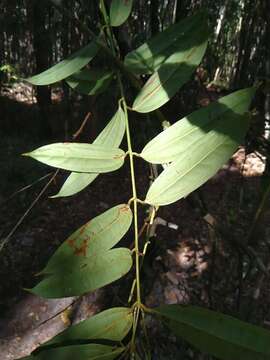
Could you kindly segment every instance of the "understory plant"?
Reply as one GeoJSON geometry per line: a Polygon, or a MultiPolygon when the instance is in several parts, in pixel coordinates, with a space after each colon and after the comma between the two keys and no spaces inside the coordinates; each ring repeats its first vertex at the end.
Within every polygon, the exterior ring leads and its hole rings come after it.
{"type": "Polygon", "coordinates": [[[165,118],[159,108],[170,100],[189,79],[201,62],[207,47],[209,32],[207,28],[207,15],[203,11],[172,25],[128,54],[122,62],[119,55],[119,48],[112,29],[123,24],[131,14],[132,0],[112,0],[108,13],[103,0],[100,0],[100,9],[103,21],[99,35],[90,32],[92,38],[90,43],[69,57],[45,71],[26,80],[33,85],[47,85],[64,80],[75,92],[92,95],[106,91],[113,80],[118,83],[119,99],[115,105],[117,109],[110,121],[97,137],[93,143],[78,143],[74,142],[56,143],[43,146],[25,155],[56,168],[66,170],[70,173],[55,198],[74,195],[90,185],[100,174],[117,170],[126,162],[130,163],[131,193],[125,204],[117,204],[88,222],[68,237],[52,256],[40,274],[41,280],[31,291],[35,294],[47,298],[57,298],[82,295],[118,280],[132,270],[135,278],[130,284],[130,292],[126,307],[116,307],[105,310],[78,324],[71,326],[26,359],[36,360],[54,359],[61,360],[75,358],[82,360],[95,359],[151,359],[150,350],[138,344],[138,334],[145,330],[144,321],[146,315],[158,318],[168,326],[172,332],[200,350],[221,359],[232,360],[257,360],[270,359],[270,333],[266,330],[214,311],[195,306],[165,305],[154,308],[146,307],[142,295],[141,271],[148,244],[148,234],[160,207],[173,203],[185,197],[211,178],[231,156],[242,142],[249,126],[250,118],[248,111],[255,92],[255,87],[243,89],[219,99],[168,126],[165,118]],[[163,131],[146,144],[140,153],[134,152],[129,119],[130,111],[138,115],[152,113],[166,124],[163,131]],[[144,199],[138,199],[134,163],[138,157],[143,159],[151,169],[158,167],[162,170],[151,183],[144,199]],[[102,53],[108,58],[109,68],[97,69],[90,64],[98,53],[102,53]],[[116,246],[132,225],[133,231],[132,249],[116,246]],[[147,211],[145,235],[139,236],[138,211],[147,211]],[[133,102],[129,104],[125,91],[127,80],[138,91],[133,102]],[[127,148],[120,147],[125,135],[127,148]]]}

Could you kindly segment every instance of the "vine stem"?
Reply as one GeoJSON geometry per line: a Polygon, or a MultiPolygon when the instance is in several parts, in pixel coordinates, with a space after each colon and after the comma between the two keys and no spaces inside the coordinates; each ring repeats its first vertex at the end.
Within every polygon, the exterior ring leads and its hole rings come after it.
{"type": "Polygon", "coordinates": [[[127,107],[124,97],[122,101],[125,115],[126,129],[127,143],[129,152],[130,168],[132,188],[133,201],[134,221],[134,237],[135,253],[136,261],[135,259],[136,273],[136,281],[137,299],[138,304],[139,308],[141,304],[140,279],[140,263],[139,259],[140,255],[139,247],[138,224],[138,203],[136,185],[133,154],[132,150],[132,146],[130,132],[127,107]]]}
{"type": "MultiPolygon", "coordinates": [[[[139,243],[138,220],[138,200],[137,195],[135,174],[134,163],[134,157],[137,154],[133,152],[132,145],[128,115],[128,107],[126,103],[125,98],[124,90],[119,69],[118,69],[116,73],[121,95],[121,99],[119,104],[123,104],[122,105],[124,112],[126,132],[130,168],[132,191],[133,207],[134,229],[134,239],[135,261],[135,268],[136,278],[135,282],[136,290],[136,301],[134,304],[134,314],[133,329],[131,343],[131,348],[133,355],[135,352],[135,339],[136,331],[141,310],[143,309],[143,306],[141,300],[140,273],[140,256],[139,243]]],[[[114,58],[117,59],[117,54],[114,40],[109,20],[104,2],[104,0],[101,0],[101,10],[105,23],[107,26],[108,38],[112,53],[114,58]]]]}

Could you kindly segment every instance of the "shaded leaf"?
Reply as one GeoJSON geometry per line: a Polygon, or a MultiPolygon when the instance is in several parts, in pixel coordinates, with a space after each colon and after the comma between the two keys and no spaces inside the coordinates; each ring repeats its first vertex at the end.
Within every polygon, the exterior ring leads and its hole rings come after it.
{"type": "Polygon", "coordinates": [[[106,285],[124,276],[130,269],[132,265],[132,259],[130,250],[125,248],[117,248],[92,256],[79,256],[74,255],[69,261],[61,264],[53,274],[47,276],[37,285],[30,291],[35,294],[47,298],[54,298],[74,296],[78,296],[90,291],[93,291],[106,285]]]}
{"type": "Polygon", "coordinates": [[[163,105],[173,97],[183,84],[187,82],[192,74],[200,63],[205,52],[207,45],[208,32],[205,30],[206,24],[202,23],[202,27],[195,30],[193,35],[188,38],[185,43],[182,43],[184,50],[179,50],[170,56],[148,80],[136,98],[133,104],[133,110],[138,112],[145,113],[155,110],[163,105]]]}
{"type": "MultiPolygon", "coordinates": [[[[184,50],[186,46],[189,46],[187,39],[194,35],[194,31],[200,31],[204,22],[205,14],[204,12],[200,12],[192,16],[184,19],[177,23],[172,25],[164,31],[155,36],[139,47],[128,54],[125,58],[125,66],[131,71],[138,74],[148,74],[158,70],[160,66],[164,63],[167,58],[176,52],[184,50]]],[[[181,53],[179,55],[178,62],[180,59],[181,53]]]]}
{"type": "Polygon", "coordinates": [[[131,12],[132,8],[133,0],[112,0],[110,8],[110,23],[111,25],[116,27],[122,25],[128,18],[131,12]]]}
{"type": "Polygon", "coordinates": [[[123,348],[119,348],[114,351],[110,353],[104,354],[93,358],[92,360],[112,360],[119,356],[125,349],[123,348]]]}
{"type": "Polygon", "coordinates": [[[97,44],[93,41],[78,51],[73,54],[68,58],[60,62],[43,72],[32,77],[26,79],[26,81],[34,85],[46,85],[55,83],[64,79],[68,77],[74,73],[78,71],[90,62],[94,58],[97,53],[99,48],[97,44]]]}
{"type": "Polygon", "coordinates": [[[60,343],[66,341],[82,339],[103,339],[115,341],[119,341],[123,340],[130,330],[133,322],[133,317],[131,308],[118,307],[120,308],[113,308],[103,311],[100,313],[75,325],[73,325],[62,333],[55,337],[47,344],[50,345],[56,343],[60,343]]]}
{"type": "MultiPolygon", "coordinates": [[[[108,124],[99,135],[93,143],[97,145],[104,145],[110,147],[117,147],[121,144],[125,131],[125,116],[123,111],[120,106],[117,111],[111,120],[108,124]]],[[[97,173],[71,173],[63,185],[58,194],[52,197],[61,197],[70,196],[77,193],[93,182],[99,174],[97,173]]]]}
{"type": "Polygon", "coordinates": [[[169,305],[155,309],[164,319],[167,324],[174,333],[187,341],[202,351],[210,354],[220,359],[227,360],[237,360],[241,359],[250,360],[270,360],[270,349],[269,345],[270,339],[270,332],[262,328],[241,321],[232,317],[198,307],[191,306],[169,305]]]}
{"type": "Polygon", "coordinates": [[[23,155],[28,156],[48,165],[67,170],[81,172],[107,172],[115,170],[119,168],[123,165],[125,154],[121,149],[102,146],[94,144],[78,143],[65,143],[56,143],[43,146],[31,152],[23,155]]]}
{"type": "Polygon", "coordinates": [[[88,69],[84,69],[79,72],[75,73],[71,76],[66,79],[66,81],[70,87],[80,93],[88,95],[96,95],[101,93],[106,90],[110,83],[113,77],[113,73],[111,71],[103,70],[88,69]]]}
{"type": "Polygon", "coordinates": [[[107,358],[106,357],[103,359],[113,359],[125,349],[121,348],[118,349],[114,347],[105,345],[95,344],[86,344],[84,345],[74,345],[62,347],[59,347],[47,350],[43,350],[36,355],[32,355],[22,359],[27,360],[47,360],[49,359],[66,360],[81,359],[79,360],[100,359],[104,358],[100,356],[112,356],[107,358]]]}
{"type": "Polygon", "coordinates": [[[61,268],[63,263],[67,263],[72,262],[72,258],[80,255],[90,257],[95,256],[111,248],[118,243],[128,230],[132,221],[132,213],[129,206],[125,204],[120,204],[106,211],[85,224],[71,235],[56,251],[49,261],[42,273],[49,273],[61,268]]]}
{"type": "MultiPolygon", "coordinates": [[[[216,126],[221,122],[225,125],[226,117],[232,114],[244,114],[248,109],[255,91],[254,87],[240,90],[221,98],[217,101],[212,103],[208,106],[196,111],[172,125],[162,132],[148,143],[144,148],[141,155],[144,159],[152,163],[166,163],[177,160],[179,156],[185,152],[191,146],[201,139],[205,134],[211,130],[215,130],[216,126]]],[[[222,131],[222,127],[221,125],[220,131],[222,131]]]]}

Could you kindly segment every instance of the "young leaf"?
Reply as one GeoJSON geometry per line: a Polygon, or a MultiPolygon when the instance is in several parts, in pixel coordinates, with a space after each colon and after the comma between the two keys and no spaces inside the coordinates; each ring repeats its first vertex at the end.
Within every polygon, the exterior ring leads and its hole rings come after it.
{"type": "Polygon", "coordinates": [[[155,110],[163,105],[171,99],[185,82],[187,82],[192,74],[200,63],[205,52],[207,45],[208,32],[206,30],[206,24],[202,23],[202,28],[195,29],[191,36],[183,41],[180,49],[164,61],[158,70],[148,80],[136,98],[133,104],[133,110],[138,112],[145,113],[155,110]]]}
{"type": "Polygon", "coordinates": [[[55,144],[46,145],[24,155],[29,156],[41,162],[51,166],[67,170],[79,172],[107,172],[115,170],[119,168],[123,165],[125,154],[121,149],[102,146],[94,144],[78,143],[53,143],[55,144]]]}
{"type": "Polygon", "coordinates": [[[157,313],[161,315],[164,320],[174,333],[187,341],[202,351],[210,354],[220,359],[227,360],[237,360],[241,359],[250,360],[266,360],[270,359],[270,349],[269,345],[270,339],[270,332],[262,328],[243,322],[232,317],[221,314],[216,312],[193,306],[168,305],[155,309],[157,313]]]}
{"type": "MultiPolygon", "coordinates": [[[[117,147],[121,144],[125,131],[125,116],[123,111],[120,106],[117,111],[111,120],[108,124],[99,135],[93,143],[97,145],[103,145],[107,147],[117,147]]],[[[58,194],[52,197],[61,197],[70,196],[77,193],[82,190],[91,183],[92,183],[99,174],[97,173],[71,173],[66,180],[58,194]]]]}
{"type": "Polygon", "coordinates": [[[185,49],[184,45],[188,39],[194,35],[194,31],[199,31],[204,30],[206,14],[201,11],[194,15],[189,17],[188,17],[173,25],[172,25],[164,31],[155,36],[135,50],[134,50],[127,55],[124,62],[126,67],[131,71],[137,74],[150,74],[159,69],[166,59],[174,53],[185,49]]]}
{"type": "Polygon", "coordinates": [[[125,248],[117,248],[89,257],[82,254],[75,255],[71,258],[70,256],[67,262],[60,264],[56,271],[51,275],[46,276],[42,281],[31,290],[34,294],[47,298],[54,298],[74,296],[78,296],[88,292],[93,291],[121,278],[129,271],[132,265],[132,259],[130,250],[125,248]]]}
{"type": "Polygon", "coordinates": [[[170,164],[153,183],[148,192],[146,198],[145,202],[155,205],[164,205],[172,203],[186,196],[204,183],[217,172],[220,167],[229,159],[242,141],[249,125],[249,115],[240,115],[228,112],[224,117],[222,122],[218,122],[214,130],[208,132],[199,140],[188,147],[186,151],[179,155],[178,159],[170,164]]]}
{"type": "Polygon", "coordinates": [[[235,113],[236,114],[244,114],[248,109],[255,92],[255,88],[248,88],[246,89],[240,90],[221,98],[217,101],[212,103],[208,106],[196,111],[172,125],[162,132],[148,143],[144,148],[141,155],[144,159],[152,163],[166,163],[174,161],[190,147],[206,135],[205,134],[211,130],[215,130],[215,128],[221,121],[223,124],[227,114],[235,113]]]}
{"type": "Polygon", "coordinates": [[[68,77],[74,73],[78,71],[90,62],[94,58],[97,53],[99,49],[98,45],[93,41],[78,51],[73,54],[67,59],[60,62],[43,72],[32,77],[25,79],[28,82],[34,85],[46,85],[55,83],[64,79],[68,77]]]}
{"type": "Polygon", "coordinates": [[[128,308],[120,307],[118,308],[113,308],[106,310],[83,321],[78,324],[72,326],[60,334],[55,337],[48,343],[46,345],[54,344],[72,340],[91,339],[104,339],[114,341],[122,341],[127,334],[130,330],[133,322],[132,310],[128,308]]]}
{"type": "Polygon", "coordinates": [[[114,74],[110,71],[104,70],[84,69],[79,72],[75,73],[71,76],[66,79],[67,84],[74,90],[80,93],[88,95],[96,95],[101,93],[106,90],[110,83],[114,74]]]}
{"type": "Polygon", "coordinates": [[[25,360],[44,360],[53,359],[61,360],[74,359],[72,358],[83,360],[96,359],[113,359],[117,357],[125,348],[118,348],[106,345],[96,344],[86,344],[84,345],[73,345],[55,348],[41,351],[35,355],[32,355],[22,359],[25,360]],[[102,357],[106,355],[112,357],[102,357]]]}
{"type": "Polygon", "coordinates": [[[57,250],[51,258],[42,273],[49,273],[53,272],[63,265],[63,263],[69,263],[74,256],[81,255],[91,257],[110,249],[117,244],[126,233],[130,227],[132,220],[132,213],[130,207],[125,204],[120,204],[106,211],[102,214],[89,221],[71,235],[57,250]]]}
{"type": "Polygon", "coordinates": [[[133,0],[112,0],[111,6],[110,9],[110,24],[115,27],[122,25],[128,18],[131,12],[132,8],[133,0]]]}

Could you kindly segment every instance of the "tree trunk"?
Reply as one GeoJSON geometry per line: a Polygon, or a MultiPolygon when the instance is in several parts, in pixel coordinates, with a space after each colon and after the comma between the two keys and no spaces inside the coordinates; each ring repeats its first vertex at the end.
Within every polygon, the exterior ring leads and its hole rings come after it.
{"type": "MultiPolygon", "coordinates": [[[[33,33],[33,45],[36,62],[36,73],[40,73],[50,67],[49,58],[50,58],[51,48],[50,29],[48,29],[46,22],[51,7],[50,3],[46,0],[32,0],[30,4],[29,11],[29,20],[32,25],[33,33]]],[[[39,107],[40,111],[40,115],[39,134],[42,138],[49,138],[52,134],[52,130],[49,123],[51,103],[51,89],[47,86],[38,86],[37,89],[37,100],[39,107]]]]}

